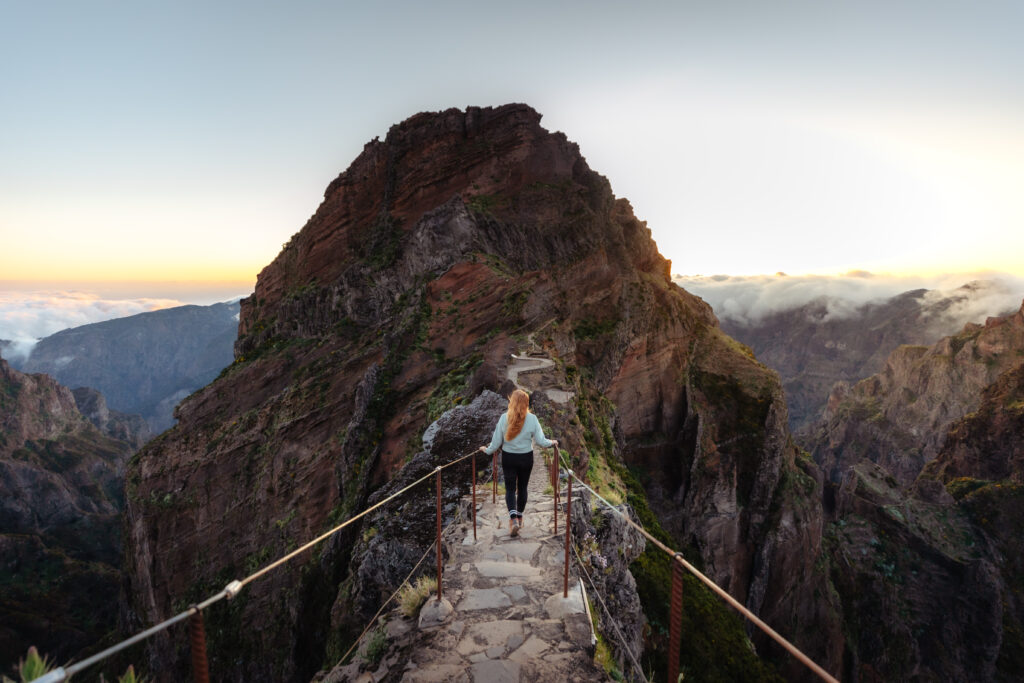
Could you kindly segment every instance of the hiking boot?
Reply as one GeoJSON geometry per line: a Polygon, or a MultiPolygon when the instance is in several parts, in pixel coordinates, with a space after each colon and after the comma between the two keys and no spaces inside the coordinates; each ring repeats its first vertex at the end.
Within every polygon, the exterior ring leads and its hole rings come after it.
{"type": "Polygon", "coordinates": [[[511,519],[510,522],[510,532],[511,536],[515,537],[519,535],[520,527],[517,519],[511,519]]]}

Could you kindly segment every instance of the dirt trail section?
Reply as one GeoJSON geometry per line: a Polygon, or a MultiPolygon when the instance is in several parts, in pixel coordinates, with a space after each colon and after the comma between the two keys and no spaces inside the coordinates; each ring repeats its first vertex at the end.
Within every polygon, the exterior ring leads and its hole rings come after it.
{"type": "MultiPolygon", "coordinates": [[[[386,651],[368,668],[365,655],[370,636],[365,637],[352,663],[337,667],[320,680],[324,683],[398,681],[409,683],[508,683],[536,681],[594,681],[611,680],[604,670],[593,663],[594,639],[585,594],[571,562],[567,597],[563,597],[565,533],[564,502],[559,511],[558,535],[553,534],[553,500],[544,455],[536,448],[523,527],[516,538],[510,534],[504,496],[499,492],[493,503],[491,485],[480,483],[477,494],[477,533],[474,541],[470,497],[464,498],[462,521],[449,527],[442,538],[447,550],[441,601],[432,593],[422,608],[417,622],[403,617],[397,609],[386,615],[383,628],[387,638],[386,651]]],[[[552,383],[542,372],[555,364],[549,359],[514,355],[507,374],[515,384],[529,372],[533,384],[552,383]]],[[[573,394],[559,390],[567,403],[573,394]]],[[[544,389],[551,396],[553,388],[544,389]]]]}

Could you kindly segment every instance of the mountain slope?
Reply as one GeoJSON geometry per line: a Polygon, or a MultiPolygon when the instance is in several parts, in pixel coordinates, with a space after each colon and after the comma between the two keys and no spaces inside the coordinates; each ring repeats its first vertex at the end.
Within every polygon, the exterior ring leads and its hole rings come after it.
{"type": "Polygon", "coordinates": [[[70,657],[95,644],[116,628],[120,553],[121,470],[133,450],[131,444],[105,436],[79,413],[71,392],[45,375],[22,375],[0,359],[0,568],[0,664],[15,663],[33,644],[57,659],[70,657]]]}
{"type": "MultiPolygon", "coordinates": [[[[563,135],[542,129],[539,114],[524,105],[415,115],[373,142],[327,189],[319,210],[260,274],[254,294],[243,301],[235,361],[217,380],[181,403],[178,425],[149,444],[129,465],[126,525],[129,617],[139,627],[211,591],[365,506],[375,490],[402,473],[406,463],[440,462],[460,454],[421,449],[422,432],[446,407],[502,385],[510,353],[534,349],[551,356],[583,403],[579,413],[559,416],[554,423],[575,466],[654,510],[678,543],[742,601],[792,631],[799,644],[828,666],[837,666],[842,647],[828,603],[813,596],[828,578],[815,569],[821,517],[813,464],[799,458],[786,429],[786,412],[777,376],[720,331],[708,305],[674,286],[648,230],[563,135]],[[628,466],[639,472],[645,489],[627,488],[628,466]]],[[[225,680],[305,680],[339,653],[371,614],[357,597],[384,589],[383,576],[365,569],[359,529],[351,528],[322,549],[252,586],[225,612],[209,614],[214,675],[225,680]]],[[[154,672],[183,671],[181,644],[157,639],[150,650],[154,672]]],[[[416,535],[393,539],[395,569],[411,569],[416,535]]],[[[458,445],[487,441],[482,433],[468,436],[458,445]]],[[[709,647],[718,626],[706,621],[709,647]]]]}

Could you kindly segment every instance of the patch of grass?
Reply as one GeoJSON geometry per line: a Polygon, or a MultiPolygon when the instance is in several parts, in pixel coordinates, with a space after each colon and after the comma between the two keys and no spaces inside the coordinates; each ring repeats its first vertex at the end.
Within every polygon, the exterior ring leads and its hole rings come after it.
{"type": "Polygon", "coordinates": [[[514,318],[518,318],[521,314],[524,307],[529,298],[529,291],[510,291],[504,298],[502,304],[502,313],[505,317],[514,318]]]}
{"type": "Polygon", "coordinates": [[[427,423],[432,423],[448,410],[467,401],[468,399],[469,382],[476,370],[482,362],[482,355],[474,354],[464,362],[441,377],[430,396],[427,403],[427,423]]]}
{"type": "Polygon", "coordinates": [[[387,635],[383,625],[374,630],[362,651],[361,656],[366,664],[367,668],[371,670],[376,669],[387,650],[388,646],[387,635]]]}
{"type": "Polygon", "coordinates": [[[421,608],[431,594],[435,592],[437,587],[436,577],[420,576],[414,584],[405,583],[402,587],[399,594],[399,603],[402,614],[411,619],[417,617],[421,608]]]}
{"type": "Polygon", "coordinates": [[[377,269],[381,269],[389,267],[395,263],[400,255],[403,232],[397,219],[386,213],[382,213],[370,228],[365,245],[365,257],[368,264],[377,269]]]}
{"type": "Polygon", "coordinates": [[[602,320],[587,317],[577,321],[573,327],[573,333],[579,339],[595,339],[604,336],[613,332],[618,324],[618,319],[602,320]]]}
{"type": "Polygon", "coordinates": [[[950,480],[946,485],[946,489],[958,502],[973,492],[991,483],[990,481],[968,477],[960,477],[950,480]]]}

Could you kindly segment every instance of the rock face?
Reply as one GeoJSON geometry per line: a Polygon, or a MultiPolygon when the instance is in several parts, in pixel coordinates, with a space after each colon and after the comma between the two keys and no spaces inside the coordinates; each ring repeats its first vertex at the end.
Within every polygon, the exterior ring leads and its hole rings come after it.
{"type": "MultiPolygon", "coordinates": [[[[821,519],[815,467],[799,458],[786,430],[786,410],[777,376],[720,331],[708,305],[676,287],[646,227],[563,135],[542,129],[539,114],[525,105],[415,115],[375,141],[327,189],[319,210],[260,274],[254,294],[242,301],[235,362],[219,379],[181,402],[177,426],[149,444],[128,467],[126,627],[137,629],[213,592],[367,506],[381,487],[430,466],[423,458],[454,457],[464,445],[485,443],[491,428],[484,419],[451,449],[420,435],[446,408],[502,386],[510,353],[541,349],[554,360],[581,406],[575,415],[547,403],[575,467],[599,477],[609,461],[641,471],[651,507],[679,546],[692,553],[714,578],[772,623],[786,624],[797,643],[829,668],[838,667],[843,648],[828,602],[816,598],[828,576],[815,569],[821,519]]],[[[244,597],[208,617],[211,664],[218,680],[307,680],[358,633],[379,595],[372,578],[407,553],[401,540],[416,538],[417,514],[397,512],[410,531],[359,541],[370,528],[354,524],[329,545],[248,586],[244,597]]],[[[149,648],[151,671],[171,677],[184,672],[185,644],[161,636],[149,648]]],[[[755,643],[771,659],[777,654],[756,635],[755,643]]],[[[804,677],[798,666],[784,660],[788,675],[804,677]]],[[[543,389],[535,398],[538,414],[546,402],[543,389]]]]}
{"type": "Polygon", "coordinates": [[[860,461],[869,460],[882,466],[906,486],[913,481],[926,463],[934,459],[942,447],[950,424],[977,408],[983,392],[1001,373],[1024,364],[1024,312],[1023,308],[1012,315],[988,319],[984,325],[968,324],[959,334],[942,339],[931,347],[903,346],[891,353],[882,372],[852,385],[839,384],[832,392],[824,419],[808,433],[807,443],[815,458],[833,481],[839,481],[845,469],[860,461]]]}
{"type": "MultiPolygon", "coordinates": [[[[842,680],[1012,680],[1021,669],[1021,610],[1011,588],[1022,578],[1019,573],[1002,574],[999,568],[1002,560],[963,506],[957,505],[941,485],[922,485],[925,494],[903,490],[892,476],[872,462],[862,462],[847,470],[836,494],[835,516],[825,528],[825,553],[821,561],[829,568],[833,586],[841,600],[847,648],[842,680]]],[[[1012,562],[1019,565],[1019,551],[1012,562]]]]}
{"type": "Polygon", "coordinates": [[[143,415],[155,434],[173,425],[173,409],[182,398],[208,383],[233,360],[232,347],[237,334],[238,303],[222,303],[209,306],[185,306],[140,314],[64,330],[41,340],[18,369],[24,372],[49,374],[62,384],[73,388],[89,387],[102,393],[112,408],[123,413],[143,415]]]}
{"type": "MultiPolygon", "coordinates": [[[[994,481],[1009,480],[1019,484],[1024,483],[1024,374],[1024,362],[1002,375],[983,391],[979,408],[953,423],[940,453],[930,468],[929,474],[947,481],[961,477],[994,481]]],[[[1023,350],[1019,349],[1015,352],[1020,355],[1023,350]]]]}
{"type": "Polygon", "coordinates": [[[15,663],[32,645],[61,661],[95,644],[116,627],[120,545],[119,518],[122,505],[121,470],[133,450],[130,444],[105,436],[81,415],[69,390],[44,375],[24,375],[0,359],[0,568],[0,663],[15,663]]]}
{"type": "MultiPolygon", "coordinates": [[[[835,470],[841,482],[826,489],[825,552],[822,557],[841,602],[847,647],[843,678],[877,680],[1016,680],[1024,671],[1024,608],[1019,597],[1024,575],[1024,486],[1020,486],[1024,456],[1024,346],[1019,336],[1020,314],[989,320],[984,328],[974,326],[919,353],[920,359],[913,372],[887,386],[919,386],[923,376],[931,392],[920,397],[941,416],[965,400],[982,373],[1010,366],[974,399],[973,411],[956,420],[918,421],[921,443],[930,444],[938,451],[916,478],[896,449],[878,465],[865,458],[835,470]],[[884,467],[895,464],[902,480],[884,467]]],[[[876,423],[874,431],[852,428],[845,435],[873,436],[875,445],[887,431],[876,423]]]]}
{"type": "Polygon", "coordinates": [[[129,415],[109,409],[104,396],[96,390],[86,387],[79,387],[72,391],[76,405],[80,413],[103,433],[110,438],[130,444],[134,450],[138,450],[154,436],[148,424],[140,415],[129,415]]]}
{"type": "MultiPolygon", "coordinates": [[[[857,305],[842,299],[823,297],[802,305],[772,313],[751,320],[723,317],[721,324],[723,331],[752,348],[760,360],[780,374],[786,395],[790,429],[798,433],[820,419],[826,407],[831,389],[838,381],[853,383],[883,370],[888,356],[897,347],[905,345],[930,345],[962,328],[978,305],[976,300],[1001,290],[998,283],[977,281],[968,283],[948,294],[922,289],[908,291],[888,299],[857,305]]],[[[988,315],[1003,315],[1010,311],[990,310],[988,315]]]]}

